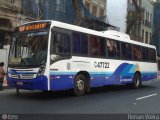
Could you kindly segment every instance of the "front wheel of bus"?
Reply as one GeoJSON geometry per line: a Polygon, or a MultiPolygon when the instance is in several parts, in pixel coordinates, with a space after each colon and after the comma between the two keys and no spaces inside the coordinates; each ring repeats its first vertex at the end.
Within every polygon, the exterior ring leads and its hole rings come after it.
{"type": "Polygon", "coordinates": [[[85,94],[87,84],[86,83],[86,77],[84,75],[80,74],[76,76],[74,82],[74,93],[76,96],[80,96],[84,95],[84,92],[85,94]]]}
{"type": "Polygon", "coordinates": [[[133,85],[132,83],[133,87],[134,88],[140,88],[142,84],[141,79],[141,78],[140,74],[136,73],[133,78],[133,85]]]}

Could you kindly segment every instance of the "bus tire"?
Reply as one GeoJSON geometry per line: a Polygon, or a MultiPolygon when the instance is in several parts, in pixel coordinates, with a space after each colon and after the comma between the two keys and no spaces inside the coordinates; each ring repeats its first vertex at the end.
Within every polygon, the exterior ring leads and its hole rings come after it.
{"type": "Polygon", "coordinates": [[[87,85],[87,81],[86,77],[82,74],[78,74],[75,78],[74,83],[74,93],[76,96],[80,96],[84,95],[84,94],[86,91],[87,85]]]}
{"type": "Polygon", "coordinates": [[[134,78],[133,76],[133,80],[132,87],[136,89],[136,88],[140,88],[142,85],[141,79],[141,75],[139,73],[135,73],[134,78]]]}

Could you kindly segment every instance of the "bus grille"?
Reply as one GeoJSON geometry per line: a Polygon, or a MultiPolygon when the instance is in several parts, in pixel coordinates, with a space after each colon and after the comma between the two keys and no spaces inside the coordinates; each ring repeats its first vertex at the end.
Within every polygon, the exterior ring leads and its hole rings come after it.
{"type": "Polygon", "coordinates": [[[12,73],[11,78],[20,79],[32,79],[36,77],[36,74],[13,74],[12,73]]]}

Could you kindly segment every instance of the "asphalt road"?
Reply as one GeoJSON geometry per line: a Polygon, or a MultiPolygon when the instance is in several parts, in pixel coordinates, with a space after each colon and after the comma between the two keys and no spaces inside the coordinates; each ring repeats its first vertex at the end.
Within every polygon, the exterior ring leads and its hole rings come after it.
{"type": "Polygon", "coordinates": [[[49,94],[40,92],[41,91],[32,91],[20,90],[20,95],[16,95],[15,89],[5,89],[2,91],[0,91],[0,113],[28,114],[83,114],[128,114],[132,113],[136,114],[147,113],[160,113],[160,80],[155,80],[155,81],[143,83],[143,87],[139,89],[132,89],[128,88],[125,86],[109,86],[98,88],[91,89],[91,93],[85,95],[80,97],[75,97],[72,92],[72,91],[53,92],[49,94]]]}

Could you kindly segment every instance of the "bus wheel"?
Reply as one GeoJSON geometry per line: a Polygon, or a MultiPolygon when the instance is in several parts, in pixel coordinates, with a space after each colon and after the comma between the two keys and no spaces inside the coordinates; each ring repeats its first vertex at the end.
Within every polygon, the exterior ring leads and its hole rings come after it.
{"type": "Polygon", "coordinates": [[[136,73],[135,74],[133,78],[133,83],[132,84],[133,88],[140,88],[142,84],[141,79],[141,78],[140,74],[136,73]]]}
{"type": "Polygon", "coordinates": [[[76,76],[74,82],[74,93],[76,96],[80,96],[84,95],[84,92],[85,94],[87,84],[86,83],[86,77],[84,75],[80,74],[76,76]]]}

